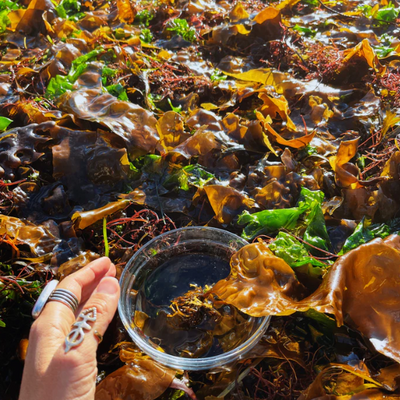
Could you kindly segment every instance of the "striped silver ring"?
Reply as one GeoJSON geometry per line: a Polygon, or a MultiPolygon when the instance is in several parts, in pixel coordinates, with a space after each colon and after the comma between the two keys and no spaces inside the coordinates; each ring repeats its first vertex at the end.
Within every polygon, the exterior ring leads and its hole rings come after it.
{"type": "Polygon", "coordinates": [[[79,303],[78,298],[70,291],[66,289],[57,289],[52,292],[52,293],[49,298],[48,301],[55,301],[60,302],[66,305],[71,308],[72,312],[75,313],[78,307],[79,303]]]}
{"type": "Polygon", "coordinates": [[[59,281],[54,279],[47,284],[38,298],[32,310],[32,318],[37,319],[41,313],[45,306],[50,296],[56,287],[58,285],[59,281]]]}

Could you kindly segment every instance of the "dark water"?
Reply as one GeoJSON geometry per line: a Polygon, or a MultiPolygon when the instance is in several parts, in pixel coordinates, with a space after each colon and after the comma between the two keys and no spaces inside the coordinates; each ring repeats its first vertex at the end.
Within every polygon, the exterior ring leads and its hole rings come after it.
{"type": "Polygon", "coordinates": [[[175,256],[164,262],[152,273],[148,276],[144,284],[138,292],[136,303],[136,309],[143,312],[149,316],[143,328],[144,333],[156,344],[163,348],[166,353],[177,356],[188,357],[211,357],[230,350],[247,339],[252,332],[253,318],[244,315],[231,306],[225,306],[219,311],[227,318],[232,317],[237,322],[236,327],[220,336],[213,335],[214,321],[206,316],[200,318],[198,323],[188,329],[177,329],[171,326],[168,320],[173,311],[170,307],[171,301],[183,295],[192,289],[191,284],[203,287],[210,286],[229,275],[230,269],[229,262],[214,255],[192,253],[175,256]]]}

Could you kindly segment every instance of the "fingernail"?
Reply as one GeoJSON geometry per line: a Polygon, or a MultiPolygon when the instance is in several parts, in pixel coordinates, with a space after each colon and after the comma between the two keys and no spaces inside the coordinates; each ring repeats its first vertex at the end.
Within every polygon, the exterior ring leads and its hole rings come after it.
{"type": "Polygon", "coordinates": [[[101,280],[97,289],[97,292],[105,294],[114,295],[118,292],[118,286],[119,288],[118,280],[112,277],[106,277],[101,280]]]}

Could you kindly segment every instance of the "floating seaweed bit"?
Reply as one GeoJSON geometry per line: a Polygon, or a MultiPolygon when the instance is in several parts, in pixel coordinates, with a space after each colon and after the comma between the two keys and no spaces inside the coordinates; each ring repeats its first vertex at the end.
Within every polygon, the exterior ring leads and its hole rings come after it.
{"type": "Polygon", "coordinates": [[[215,297],[210,291],[210,287],[205,288],[192,284],[192,289],[181,296],[174,298],[170,303],[169,307],[161,307],[154,316],[154,306],[148,299],[142,304],[144,310],[152,315],[148,315],[140,310],[135,312],[134,321],[138,323],[145,334],[151,338],[154,343],[158,343],[161,350],[176,356],[193,358],[214,356],[232,350],[248,338],[253,326],[254,321],[241,313],[234,307],[227,304],[215,297]]]}
{"type": "Polygon", "coordinates": [[[214,324],[216,324],[221,321],[222,316],[214,307],[213,302],[215,299],[207,293],[209,289],[204,290],[200,287],[196,286],[193,289],[184,294],[184,295],[174,299],[171,303],[170,307],[172,310],[172,314],[167,314],[167,323],[176,329],[188,329],[197,326],[201,323],[206,325],[210,323],[212,329],[214,324]]]}

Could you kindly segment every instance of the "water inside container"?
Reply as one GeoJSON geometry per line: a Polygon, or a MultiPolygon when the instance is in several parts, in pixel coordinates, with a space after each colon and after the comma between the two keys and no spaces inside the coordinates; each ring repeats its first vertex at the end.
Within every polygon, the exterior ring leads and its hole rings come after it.
{"type": "Polygon", "coordinates": [[[206,310],[194,316],[194,321],[188,326],[175,324],[177,317],[171,318],[176,310],[171,307],[171,302],[194,288],[207,288],[229,275],[230,270],[229,261],[224,250],[218,255],[193,252],[169,256],[164,253],[152,260],[153,272],[149,273],[137,292],[135,309],[148,315],[143,327],[143,333],[150,338],[153,343],[159,346],[167,353],[175,356],[188,357],[209,357],[218,355],[233,349],[248,339],[253,332],[255,319],[240,312],[233,306],[218,304],[218,315],[206,310]]]}

